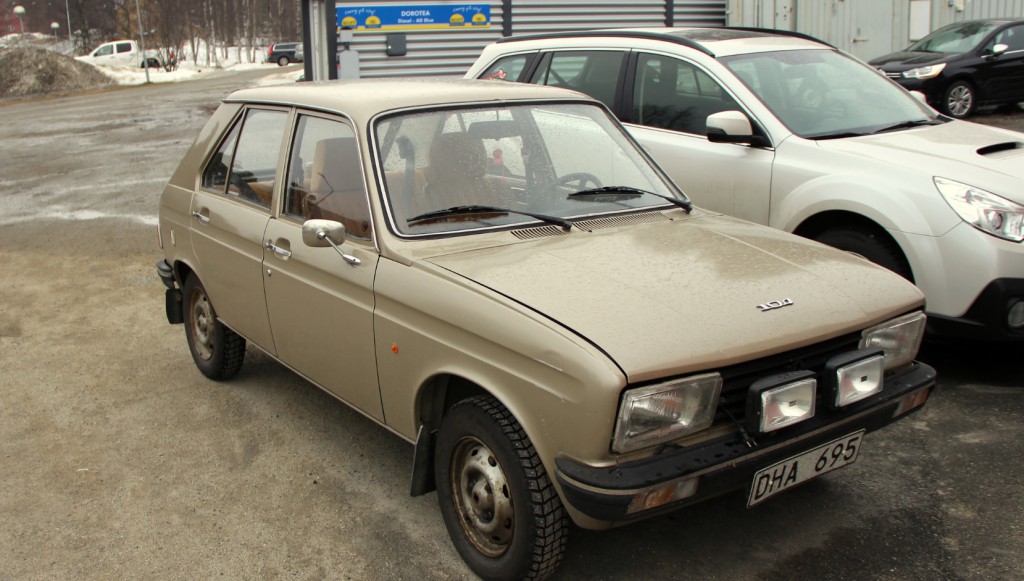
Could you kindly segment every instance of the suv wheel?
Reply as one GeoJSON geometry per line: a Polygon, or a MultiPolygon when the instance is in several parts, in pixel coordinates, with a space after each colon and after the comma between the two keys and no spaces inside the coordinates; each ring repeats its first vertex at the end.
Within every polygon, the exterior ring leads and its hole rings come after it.
{"type": "Polygon", "coordinates": [[[506,408],[491,396],[481,396],[458,402],[446,415],[439,431],[435,459],[435,475],[441,512],[450,536],[459,553],[475,573],[485,579],[542,579],[554,572],[563,557],[568,533],[568,519],[560,500],[532,444],[519,423],[506,408]]]}
{"type": "Polygon", "coordinates": [[[898,245],[884,232],[874,228],[859,226],[845,226],[832,228],[821,233],[814,237],[817,242],[856,254],[872,262],[890,270],[913,282],[913,277],[909,264],[898,245]]]}
{"type": "Polygon", "coordinates": [[[290,64],[290,60],[288,56],[280,56],[277,62],[279,66],[286,66],[290,64]]]}

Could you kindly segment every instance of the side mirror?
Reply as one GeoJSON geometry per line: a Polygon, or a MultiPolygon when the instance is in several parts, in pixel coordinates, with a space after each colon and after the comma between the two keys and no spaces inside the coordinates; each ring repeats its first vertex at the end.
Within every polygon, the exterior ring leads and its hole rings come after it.
{"type": "Polygon", "coordinates": [[[999,43],[993,46],[990,50],[989,55],[994,57],[999,56],[1006,52],[1009,48],[1007,44],[999,43]]]}
{"type": "Polygon", "coordinates": [[[749,118],[740,111],[731,110],[716,113],[708,116],[706,122],[706,135],[709,141],[716,143],[730,143],[749,144],[755,146],[761,146],[765,145],[763,137],[754,135],[749,118]]]}
{"type": "Polygon", "coordinates": [[[302,229],[302,238],[305,245],[312,247],[332,247],[349,265],[358,266],[362,263],[356,256],[345,253],[339,246],[346,241],[346,230],[343,224],[337,221],[317,219],[311,219],[304,223],[302,229]]]}
{"type": "Polygon", "coordinates": [[[304,223],[302,229],[302,237],[303,241],[307,246],[314,247],[325,247],[338,246],[344,243],[346,236],[346,230],[343,224],[335,221],[318,219],[311,219],[304,223]]]}

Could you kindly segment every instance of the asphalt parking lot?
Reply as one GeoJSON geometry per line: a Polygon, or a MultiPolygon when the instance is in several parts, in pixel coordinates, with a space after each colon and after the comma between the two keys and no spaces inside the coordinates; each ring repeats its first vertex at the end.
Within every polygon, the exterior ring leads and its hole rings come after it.
{"type": "MultiPolygon", "coordinates": [[[[191,363],[182,328],[165,323],[162,286],[155,275],[157,199],[168,177],[219,99],[232,90],[260,81],[267,71],[250,71],[182,84],[115,89],[76,95],[0,102],[0,379],[0,578],[199,578],[472,579],[448,539],[434,496],[408,497],[412,448],[251,348],[239,377],[222,385],[205,379],[191,363]]],[[[1024,579],[1024,389],[1019,346],[931,341],[920,356],[939,370],[939,386],[924,411],[868,437],[857,463],[748,511],[740,493],[647,522],[602,533],[575,531],[559,579],[1024,579]]],[[[1024,130],[1024,110],[979,116],[974,120],[1024,130]]]]}

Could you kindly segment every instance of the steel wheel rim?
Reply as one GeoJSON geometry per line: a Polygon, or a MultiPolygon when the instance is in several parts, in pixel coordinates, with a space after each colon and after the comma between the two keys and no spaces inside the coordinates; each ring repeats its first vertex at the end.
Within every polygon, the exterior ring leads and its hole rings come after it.
{"type": "Polygon", "coordinates": [[[214,323],[211,305],[205,293],[197,291],[192,294],[189,307],[190,317],[190,329],[197,354],[204,360],[208,360],[212,357],[214,348],[213,327],[214,323]]]}
{"type": "Polygon", "coordinates": [[[460,523],[467,537],[479,552],[491,558],[499,557],[507,551],[511,543],[515,524],[511,495],[506,477],[496,456],[484,443],[474,437],[466,437],[459,441],[453,452],[449,475],[453,500],[460,523]]]}
{"type": "Polygon", "coordinates": [[[970,91],[968,87],[962,85],[955,88],[951,91],[947,101],[948,108],[953,115],[958,116],[965,115],[970,109],[973,99],[970,91]]]}

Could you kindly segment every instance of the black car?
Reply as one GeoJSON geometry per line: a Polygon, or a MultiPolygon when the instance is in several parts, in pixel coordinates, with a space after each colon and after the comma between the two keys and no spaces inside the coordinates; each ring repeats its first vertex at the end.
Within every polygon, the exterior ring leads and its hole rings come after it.
{"type": "Polygon", "coordinates": [[[303,62],[303,58],[301,53],[297,55],[296,51],[303,45],[299,42],[274,43],[269,47],[266,62],[275,62],[280,66],[284,66],[296,62],[303,62]]]}
{"type": "Polygon", "coordinates": [[[940,28],[913,44],[904,51],[890,54],[869,62],[908,90],[916,90],[925,94],[930,104],[950,116],[960,118],[968,116],[980,106],[999,105],[1024,101],[1024,20],[987,19],[961,22],[940,28]]]}

